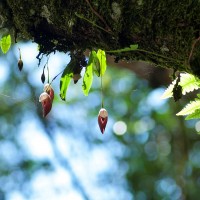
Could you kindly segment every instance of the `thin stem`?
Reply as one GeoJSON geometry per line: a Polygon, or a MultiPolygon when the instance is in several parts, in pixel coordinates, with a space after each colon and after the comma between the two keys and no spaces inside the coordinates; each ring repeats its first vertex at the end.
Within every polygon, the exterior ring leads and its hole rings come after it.
{"type": "Polygon", "coordinates": [[[91,21],[83,16],[77,13],[74,14],[81,19],[82,19],[88,22],[94,26],[95,26],[100,29],[110,34],[111,34],[113,33],[109,31],[96,24],[92,21],[91,21]]]}
{"type": "Polygon", "coordinates": [[[198,41],[200,41],[200,35],[194,42],[192,45],[192,46],[188,60],[188,65],[190,62],[191,58],[193,54],[194,49],[198,41]]]}
{"type": "Polygon", "coordinates": [[[101,108],[105,107],[104,106],[103,99],[103,76],[101,74],[101,108]]]}
{"type": "Polygon", "coordinates": [[[85,0],[86,2],[89,6],[93,13],[103,22],[106,27],[106,29],[110,32],[112,32],[111,29],[103,18],[92,6],[89,1],[90,0],[85,0]]]}
{"type": "Polygon", "coordinates": [[[173,61],[174,63],[174,61],[177,62],[177,59],[170,58],[166,56],[165,56],[152,52],[142,49],[131,49],[126,51],[122,50],[123,51],[117,50],[110,50],[105,52],[110,53],[114,53],[118,52],[119,53],[124,52],[135,51],[142,52],[156,56],[164,59],[173,61]]]}
{"type": "Polygon", "coordinates": [[[54,80],[62,73],[63,73],[64,70],[63,70],[57,74],[52,80],[50,83],[50,86],[54,80]]]}
{"type": "Polygon", "coordinates": [[[48,77],[48,81],[47,81],[49,84],[49,68],[47,64],[47,67],[48,77]]]}
{"type": "Polygon", "coordinates": [[[21,61],[21,52],[20,48],[18,48],[19,52],[19,57],[21,61]]]}
{"type": "Polygon", "coordinates": [[[47,66],[48,79],[48,84],[49,82],[49,69],[48,64],[50,56],[48,56],[46,64],[47,66]]]}

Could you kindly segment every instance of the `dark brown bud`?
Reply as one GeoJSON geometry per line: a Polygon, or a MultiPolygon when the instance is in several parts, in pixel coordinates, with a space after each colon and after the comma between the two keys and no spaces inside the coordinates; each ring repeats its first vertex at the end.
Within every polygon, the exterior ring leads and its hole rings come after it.
{"type": "Polygon", "coordinates": [[[43,84],[45,81],[45,77],[44,70],[41,76],[41,80],[43,84]]]}
{"type": "Polygon", "coordinates": [[[22,70],[23,66],[23,62],[20,58],[18,61],[18,67],[20,71],[22,70]]]}

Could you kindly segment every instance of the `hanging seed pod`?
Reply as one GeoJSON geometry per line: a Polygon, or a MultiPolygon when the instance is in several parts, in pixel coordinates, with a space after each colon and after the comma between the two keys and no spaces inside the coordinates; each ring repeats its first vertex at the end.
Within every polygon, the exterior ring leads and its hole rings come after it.
{"type": "Polygon", "coordinates": [[[54,91],[50,84],[48,83],[46,84],[45,84],[44,88],[44,92],[46,92],[50,97],[53,103],[54,95],[54,91]]]}
{"type": "Polygon", "coordinates": [[[52,107],[52,101],[49,95],[45,92],[44,92],[40,95],[39,99],[39,103],[40,101],[42,103],[43,113],[43,117],[46,117],[47,115],[50,111],[52,107]]]}
{"type": "Polygon", "coordinates": [[[108,112],[105,110],[107,109],[101,108],[98,115],[98,122],[100,129],[102,133],[103,135],[104,133],[108,119],[108,112]]]}
{"type": "Polygon", "coordinates": [[[23,69],[23,60],[22,62],[21,57],[18,61],[18,67],[20,71],[23,69]]]}
{"type": "Polygon", "coordinates": [[[45,78],[44,69],[43,72],[41,76],[41,80],[43,84],[45,82],[45,78]]]}

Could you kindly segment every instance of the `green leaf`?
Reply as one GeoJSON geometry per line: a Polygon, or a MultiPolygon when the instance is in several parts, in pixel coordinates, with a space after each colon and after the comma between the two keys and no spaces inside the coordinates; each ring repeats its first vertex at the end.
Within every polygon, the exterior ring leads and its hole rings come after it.
{"type": "Polygon", "coordinates": [[[197,96],[200,100],[200,94],[197,94],[197,96]]]}
{"type": "Polygon", "coordinates": [[[93,80],[93,60],[94,62],[93,57],[91,53],[88,63],[87,67],[86,65],[86,70],[83,78],[83,82],[82,89],[85,96],[88,96],[88,94],[90,90],[93,80]]]}
{"type": "Polygon", "coordinates": [[[134,50],[138,49],[138,44],[133,44],[135,45],[130,45],[130,49],[133,50],[134,50]]]}
{"type": "MultiPolygon", "coordinates": [[[[200,88],[200,80],[196,77],[195,76],[188,73],[181,73],[180,76],[180,80],[179,85],[182,86],[182,94],[185,95],[187,93],[191,92],[200,88]]],[[[173,96],[173,89],[177,79],[175,79],[169,86],[165,91],[161,97],[161,99],[164,99],[169,98],[173,96]]]]}
{"type": "Polygon", "coordinates": [[[107,65],[106,62],[106,58],[105,51],[104,51],[100,49],[97,51],[97,56],[99,60],[100,66],[100,75],[103,76],[106,70],[107,65]]]}
{"type": "Polygon", "coordinates": [[[71,80],[73,76],[73,71],[72,73],[73,66],[71,62],[70,62],[65,69],[61,77],[60,82],[60,95],[61,99],[65,101],[66,97],[66,93],[71,80]]]}
{"type": "Polygon", "coordinates": [[[9,35],[3,36],[0,41],[0,43],[1,49],[4,54],[6,54],[10,48],[11,44],[11,38],[10,33],[9,35]]]}
{"type": "Polygon", "coordinates": [[[184,108],[179,112],[175,115],[179,116],[181,115],[185,116],[183,115],[188,115],[193,113],[200,108],[200,100],[196,101],[193,101],[186,105],[185,108],[184,108]]]}
{"type": "Polygon", "coordinates": [[[133,44],[135,45],[130,45],[130,47],[126,47],[122,49],[114,50],[106,51],[109,53],[120,53],[125,52],[134,51],[138,49],[138,44],[133,44]]]}
{"type": "Polygon", "coordinates": [[[161,99],[164,99],[169,98],[173,96],[173,89],[176,82],[176,78],[168,87],[165,91],[161,97],[161,99]]]}
{"type": "Polygon", "coordinates": [[[196,119],[200,118],[200,109],[196,109],[198,110],[195,110],[195,112],[189,115],[185,118],[187,120],[196,119]]]}
{"type": "Polygon", "coordinates": [[[92,67],[93,65],[93,70],[98,77],[100,76],[100,64],[99,60],[95,51],[92,51],[90,55],[89,62],[91,58],[91,62],[93,63],[92,67]]]}
{"type": "Polygon", "coordinates": [[[187,93],[191,92],[200,88],[200,80],[198,78],[191,74],[187,73],[181,73],[181,77],[179,86],[180,85],[181,85],[183,90],[182,89],[182,94],[185,95],[187,93]]]}

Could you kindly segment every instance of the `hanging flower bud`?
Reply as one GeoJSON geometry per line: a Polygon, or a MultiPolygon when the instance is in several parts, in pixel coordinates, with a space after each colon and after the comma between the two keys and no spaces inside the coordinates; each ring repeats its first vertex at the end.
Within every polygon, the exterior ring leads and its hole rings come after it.
{"type": "Polygon", "coordinates": [[[108,112],[105,110],[107,109],[101,108],[98,115],[98,122],[100,129],[102,133],[103,134],[105,130],[108,118],[108,112]]]}
{"type": "Polygon", "coordinates": [[[18,61],[18,67],[20,71],[22,70],[23,66],[23,60],[22,62],[21,57],[18,61]]]}
{"type": "Polygon", "coordinates": [[[47,117],[46,116],[50,111],[52,107],[52,101],[50,97],[50,95],[45,92],[44,92],[40,95],[39,99],[39,103],[40,101],[42,103],[43,113],[43,117],[47,117]]]}
{"type": "Polygon", "coordinates": [[[44,87],[44,92],[48,93],[53,103],[54,95],[54,91],[50,84],[47,83],[44,87]]]}
{"type": "Polygon", "coordinates": [[[74,74],[73,76],[74,84],[76,84],[81,77],[81,75],[79,74],[74,74]]]}

